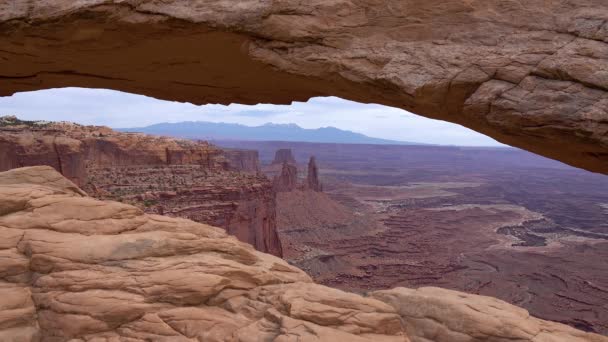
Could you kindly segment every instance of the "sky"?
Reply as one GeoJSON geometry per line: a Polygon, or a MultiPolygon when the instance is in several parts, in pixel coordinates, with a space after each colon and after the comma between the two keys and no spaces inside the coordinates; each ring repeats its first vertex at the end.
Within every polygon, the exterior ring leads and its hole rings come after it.
{"type": "Polygon", "coordinates": [[[201,121],[238,123],[249,126],[258,126],[267,123],[285,124],[294,123],[304,128],[317,128],[331,126],[364,134],[372,137],[403,141],[448,145],[475,146],[502,146],[501,144],[486,136],[458,125],[419,116],[400,109],[374,104],[363,104],[334,97],[315,97],[306,102],[295,102],[290,105],[259,104],[255,105],[232,104],[227,106],[214,104],[200,106],[192,104],[159,100],[154,98],[105,89],[69,88],[60,88],[39,91],[18,93],[9,97],[0,97],[0,115],[15,115],[24,120],[70,121],[90,125],[103,125],[115,128],[141,127],[162,122],[201,121]]]}

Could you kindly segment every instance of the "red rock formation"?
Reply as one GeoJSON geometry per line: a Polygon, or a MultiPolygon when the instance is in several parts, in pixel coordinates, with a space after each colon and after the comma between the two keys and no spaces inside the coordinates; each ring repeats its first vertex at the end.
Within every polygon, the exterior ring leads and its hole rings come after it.
{"type": "Polygon", "coordinates": [[[258,151],[254,150],[233,149],[223,148],[223,152],[224,157],[228,160],[229,166],[231,170],[256,174],[261,173],[258,151]]]}
{"type": "Polygon", "coordinates": [[[264,172],[271,177],[274,176],[274,187],[276,192],[289,192],[297,189],[299,190],[321,192],[322,190],[322,186],[319,180],[318,168],[316,164],[316,160],[314,156],[311,157],[308,164],[308,171],[306,180],[300,184],[298,180],[298,170],[291,149],[280,149],[275,152],[275,157],[271,165],[269,165],[264,168],[264,172]],[[281,162],[281,166],[280,173],[277,175],[279,163],[277,162],[281,162]]]}
{"type": "Polygon", "coordinates": [[[276,192],[287,192],[295,190],[297,187],[297,168],[296,166],[286,162],[283,162],[282,166],[282,170],[280,175],[274,178],[273,187],[276,192]]]}
{"type": "Polygon", "coordinates": [[[322,186],[320,182],[318,172],[318,168],[316,162],[316,158],[313,156],[311,156],[308,164],[308,168],[306,188],[313,191],[320,192],[322,191],[322,186]]]}
{"type": "Polygon", "coordinates": [[[85,126],[69,123],[47,123],[19,121],[15,118],[4,118],[0,131],[0,154],[7,156],[0,161],[0,171],[25,166],[50,165],[96,198],[118,200],[136,205],[146,212],[186,218],[224,228],[242,241],[250,243],[261,251],[281,256],[281,248],[276,231],[276,218],[275,199],[271,184],[265,177],[256,175],[257,153],[234,151],[229,153],[228,162],[225,152],[206,142],[198,142],[139,134],[115,132],[106,127],[85,126]],[[255,171],[250,175],[232,170],[255,171]]]}
{"type": "Polygon", "coordinates": [[[296,165],[297,164],[295,159],[292,153],[291,149],[280,149],[276,151],[274,159],[272,163],[274,165],[278,164],[281,165],[285,163],[290,163],[288,164],[296,165]]]}
{"type": "Polygon", "coordinates": [[[87,178],[85,163],[85,148],[80,140],[58,134],[56,129],[41,127],[35,127],[23,131],[21,126],[0,126],[0,156],[0,171],[4,171],[18,167],[40,165],[48,165],[53,167],[75,183],[81,185],[85,183],[87,178]]]}
{"type": "Polygon", "coordinates": [[[161,137],[156,137],[138,133],[121,133],[112,131],[109,127],[86,126],[65,122],[44,122],[22,121],[14,117],[4,117],[0,126],[0,150],[7,156],[0,165],[0,172],[15,167],[42,165],[52,166],[79,186],[89,183],[89,173],[91,169],[143,165],[197,165],[211,172],[225,170],[229,167],[221,149],[204,142],[197,142],[161,137]]]}
{"type": "Polygon", "coordinates": [[[136,205],[146,212],[175,217],[181,217],[223,228],[241,241],[248,242],[261,251],[281,256],[281,248],[276,231],[276,219],[275,196],[271,183],[266,177],[245,173],[231,171],[211,172],[202,167],[194,165],[170,165],[166,166],[148,165],[148,166],[100,168],[90,170],[93,181],[84,186],[84,190],[98,198],[116,200],[136,205]]]}
{"type": "Polygon", "coordinates": [[[558,323],[544,321],[530,316],[527,311],[496,299],[434,288],[409,289],[403,288],[375,292],[366,297],[314,284],[304,272],[278,258],[262,253],[226,234],[223,230],[188,220],[145,214],[137,208],[123,203],[94,200],[50,167],[29,167],[0,173],[0,341],[46,342],[51,341],[306,341],[399,342],[437,341],[606,342],[608,338],[583,332],[558,323]]]}
{"type": "MultiPolygon", "coordinates": [[[[399,285],[408,287],[435,286],[495,297],[524,308],[536,317],[568,324],[579,329],[608,335],[608,294],[596,284],[608,284],[608,228],[605,224],[608,211],[608,177],[578,170],[516,149],[458,148],[454,147],[311,144],[295,143],[290,146],[282,143],[280,147],[290,147],[297,156],[314,155],[325,163],[319,165],[326,193],[349,210],[343,210],[318,196],[324,193],[277,193],[277,227],[283,248],[283,255],[291,264],[304,270],[318,283],[348,291],[379,290],[399,285]]],[[[254,144],[250,148],[258,148],[263,159],[270,159],[278,146],[254,144]]]]}

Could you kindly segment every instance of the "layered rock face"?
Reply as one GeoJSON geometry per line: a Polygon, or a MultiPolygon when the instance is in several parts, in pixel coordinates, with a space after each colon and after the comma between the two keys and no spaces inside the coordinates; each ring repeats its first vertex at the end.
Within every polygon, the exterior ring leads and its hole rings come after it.
{"type": "Polygon", "coordinates": [[[0,254],[0,292],[3,298],[0,310],[0,340],[5,341],[259,341],[317,340],[324,341],[532,341],[608,341],[606,337],[582,332],[561,324],[535,319],[524,310],[491,298],[432,288],[413,290],[402,288],[375,292],[365,297],[314,284],[306,274],[278,258],[260,252],[228,235],[221,229],[183,219],[146,214],[136,207],[122,203],[92,199],[49,166],[22,168],[0,173],[0,254]]]}
{"type": "Polygon", "coordinates": [[[0,161],[0,171],[23,166],[50,165],[97,198],[117,200],[136,205],[146,212],[186,218],[224,228],[242,241],[250,243],[259,250],[280,256],[281,249],[276,230],[275,196],[270,182],[265,177],[257,175],[257,154],[246,151],[230,151],[227,159],[224,151],[207,143],[130,133],[117,133],[106,127],[86,126],[68,123],[24,122],[14,118],[4,118],[4,124],[0,126],[0,154],[7,156],[0,161]]]}
{"type": "Polygon", "coordinates": [[[316,162],[315,156],[311,156],[308,164],[308,168],[306,188],[312,190],[312,191],[321,192],[322,190],[322,186],[319,179],[319,175],[318,168],[316,162]]]}
{"type": "Polygon", "coordinates": [[[96,126],[84,126],[67,122],[45,122],[25,121],[9,116],[2,118],[0,125],[0,146],[2,153],[8,156],[1,162],[1,172],[16,167],[40,165],[49,165],[53,167],[79,186],[83,186],[91,181],[91,174],[108,168],[144,165],[196,165],[208,172],[217,172],[226,170],[230,167],[223,155],[223,151],[205,142],[198,142],[134,133],[123,133],[115,132],[108,127],[96,126]]]}
{"type": "Polygon", "coordinates": [[[305,100],[313,96],[332,95],[362,102],[380,103],[405,109],[424,116],[458,123],[491,136],[497,140],[597,172],[608,173],[607,114],[605,110],[608,81],[604,74],[608,61],[607,35],[608,5],[604,0],[533,0],[524,2],[512,0],[406,0],[268,1],[252,0],[238,3],[212,0],[203,3],[187,0],[65,1],[0,0],[0,27],[2,96],[21,91],[68,86],[109,88],[174,100],[196,103],[287,103],[293,100],[305,100]]]}
{"type": "Polygon", "coordinates": [[[269,166],[264,168],[264,171],[271,176],[276,174],[276,169],[278,165],[281,165],[281,169],[279,174],[273,177],[273,184],[274,188],[277,193],[287,192],[291,192],[295,190],[322,192],[322,186],[320,182],[318,168],[316,164],[316,160],[314,156],[309,157],[308,170],[306,180],[301,183],[298,178],[298,171],[297,164],[293,155],[291,149],[280,149],[276,151],[274,160],[269,166]]]}
{"type": "Polygon", "coordinates": [[[261,171],[259,159],[258,151],[253,150],[229,149],[223,148],[223,153],[224,157],[228,160],[230,169],[236,171],[249,173],[254,174],[259,174],[261,171]]]}
{"type": "Polygon", "coordinates": [[[315,154],[324,180],[324,193],[297,191],[277,194],[277,228],[283,249],[283,258],[307,272],[317,283],[347,291],[361,292],[385,289],[398,286],[413,287],[433,286],[495,297],[526,309],[535,317],[564,323],[582,330],[608,335],[608,293],[604,284],[608,284],[608,228],[605,224],[608,212],[608,177],[583,171],[515,149],[462,148],[458,147],[358,145],[262,142],[233,144],[258,149],[262,160],[271,161],[277,148],[291,148],[298,161],[315,154]]]}
{"type": "Polygon", "coordinates": [[[231,171],[211,172],[195,165],[171,165],[167,166],[149,165],[137,165],[137,166],[96,169],[91,171],[93,180],[84,186],[84,190],[96,198],[116,200],[138,206],[145,212],[189,219],[223,228],[230,234],[235,236],[241,241],[249,243],[259,250],[279,256],[283,255],[276,229],[275,195],[272,184],[266,177],[231,171]]]}
{"type": "Polygon", "coordinates": [[[272,160],[272,165],[276,165],[277,164],[281,165],[285,163],[296,165],[297,163],[292,153],[292,149],[279,149],[275,152],[275,156],[273,162],[272,160]]]}
{"type": "Polygon", "coordinates": [[[298,175],[297,166],[284,162],[282,165],[282,167],[280,175],[276,176],[273,181],[274,190],[277,192],[288,192],[292,191],[296,189],[298,185],[298,175]]]}

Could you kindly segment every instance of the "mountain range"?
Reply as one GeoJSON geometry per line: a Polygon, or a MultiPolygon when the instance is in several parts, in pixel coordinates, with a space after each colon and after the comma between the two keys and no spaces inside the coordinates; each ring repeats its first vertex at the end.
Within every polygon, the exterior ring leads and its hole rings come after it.
{"type": "Polygon", "coordinates": [[[294,124],[279,124],[269,123],[259,126],[248,126],[230,123],[219,123],[199,121],[173,123],[160,123],[144,127],[128,128],[119,128],[115,129],[124,132],[139,132],[156,135],[172,136],[182,138],[212,140],[242,140],[265,141],[289,141],[331,143],[370,144],[411,145],[422,145],[418,143],[390,140],[370,137],[363,134],[331,127],[325,127],[314,129],[307,129],[294,124]]]}

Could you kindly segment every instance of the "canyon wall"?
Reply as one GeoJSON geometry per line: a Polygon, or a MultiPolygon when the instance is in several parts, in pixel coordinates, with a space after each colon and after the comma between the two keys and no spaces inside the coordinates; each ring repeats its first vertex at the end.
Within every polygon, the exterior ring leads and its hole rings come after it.
{"type": "Polygon", "coordinates": [[[222,148],[224,157],[228,160],[230,170],[249,173],[253,174],[257,174],[261,172],[258,151],[254,150],[250,150],[234,149],[222,148]]]}
{"type": "Polygon", "coordinates": [[[287,103],[316,96],[337,96],[361,102],[383,104],[400,108],[428,117],[457,123],[491,136],[496,140],[597,172],[608,173],[608,125],[606,108],[608,81],[604,71],[608,65],[608,4],[603,0],[405,0],[270,1],[254,0],[235,3],[216,0],[200,2],[189,0],[131,0],[65,1],[0,0],[0,76],[3,81],[0,97],[22,91],[71,86],[115,89],[164,99],[196,103],[287,103]]]}
{"type": "Polygon", "coordinates": [[[282,164],[281,173],[273,178],[273,187],[276,192],[289,192],[295,190],[298,186],[298,171],[296,166],[285,162],[282,164]]]}
{"type": "Polygon", "coordinates": [[[2,171],[15,167],[42,165],[49,165],[53,167],[79,186],[87,184],[90,180],[89,170],[96,169],[141,165],[196,165],[210,172],[217,172],[229,169],[228,161],[224,158],[222,150],[205,142],[195,142],[165,137],[158,137],[137,133],[119,133],[103,126],[84,126],[67,122],[48,122],[22,121],[15,117],[7,116],[0,118],[0,145],[7,156],[2,162],[2,171]]]}
{"type": "Polygon", "coordinates": [[[279,149],[275,152],[275,156],[272,162],[273,165],[277,164],[281,165],[285,163],[296,165],[297,163],[292,153],[291,149],[279,149]]]}
{"type": "Polygon", "coordinates": [[[273,256],[255,251],[250,245],[238,241],[220,229],[188,220],[147,214],[133,206],[122,203],[94,200],[51,167],[41,166],[16,169],[0,173],[0,293],[3,299],[0,314],[0,340],[5,341],[178,341],[285,341],[289,340],[419,342],[432,340],[440,342],[466,341],[605,342],[608,338],[583,332],[564,325],[533,318],[524,310],[492,298],[433,288],[412,290],[404,288],[375,292],[366,297],[314,284],[304,272],[273,256]]]}
{"type": "Polygon", "coordinates": [[[257,154],[245,151],[231,151],[228,159],[224,151],[205,142],[198,142],[134,133],[117,133],[106,127],[86,126],[68,123],[27,122],[5,116],[0,127],[0,153],[4,156],[0,162],[0,171],[26,166],[45,165],[51,166],[96,198],[116,200],[136,205],[146,212],[186,218],[224,228],[242,241],[250,243],[261,251],[281,256],[281,249],[276,230],[276,218],[275,199],[271,182],[263,176],[257,175],[257,154]]]}

